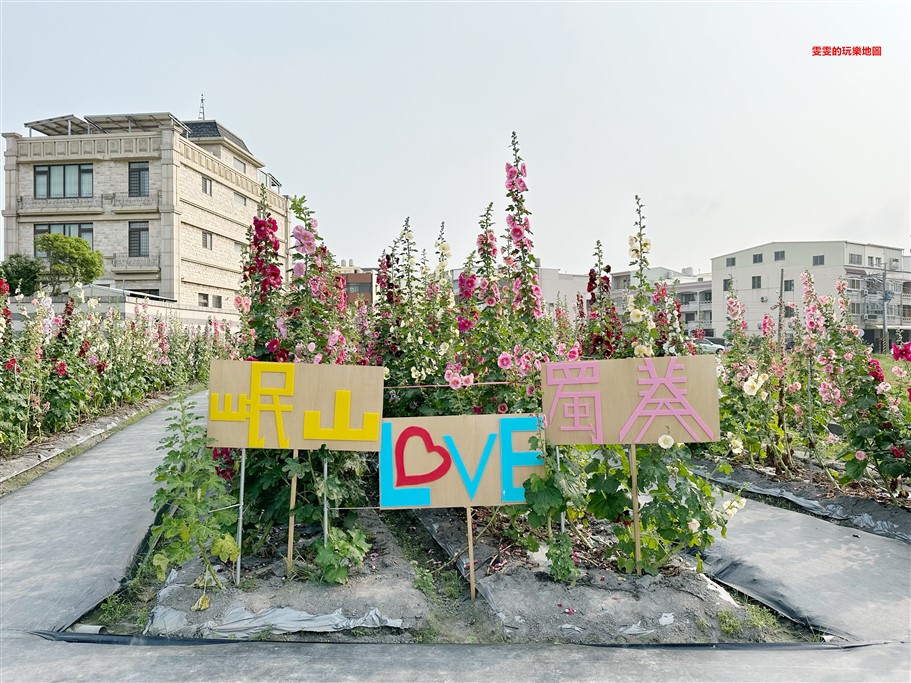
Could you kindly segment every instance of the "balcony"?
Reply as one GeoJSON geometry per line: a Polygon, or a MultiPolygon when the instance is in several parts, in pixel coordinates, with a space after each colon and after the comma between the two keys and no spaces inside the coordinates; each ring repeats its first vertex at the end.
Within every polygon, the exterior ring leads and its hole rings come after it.
{"type": "Polygon", "coordinates": [[[114,214],[131,213],[157,212],[159,208],[160,192],[155,192],[147,196],[131,197],[126,193],[109,195],[105,195],[106,200],[109,200],[110,209],[114,214]]]}
{"type": "Polygon", "coordinates": [[[104,213],[103,199],[99,196],[83,198],[68,198],[38,199],[20,196],[18,200],[18,212],[20,216],[53,214],[84,215],[104,213]]]}
{"type": "Polygon", "coordinates": [[[118,272],[143,273],[157,273],[160,269],[160,258],[158,255],[145,257],[133,257],[123,254],[114,254],[112,258],[111,270],[118,272]]]}

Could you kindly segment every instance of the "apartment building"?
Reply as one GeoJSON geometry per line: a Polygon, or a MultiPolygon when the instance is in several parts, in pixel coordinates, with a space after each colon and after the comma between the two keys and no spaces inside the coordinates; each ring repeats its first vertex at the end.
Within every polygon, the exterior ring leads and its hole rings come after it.
{"type": "Polygon", "coordinates": [[[907,340],[911,334],[911,275],[902,248],[845,241],[796,242],[772,242],[712,258],[712,284],[713,317],[717,320],[725,320],[725,292],[733,290],[746,307],[748,331],[758,333],[764,315],[769,314],[778,319],[779,292],[785,301],[802,305],[802,284],[800,276],[805,270],[813,274],[817,293],[835,296],[837,280],[847,280],[852,322],[864,330],[865,341],[881,349],[886,327],[889,343],[895,340],[897,330],[907,340]]]}
{"type": "Polygon", "coordinates": [[[36,256],[35,237],[48,232],[81,237],[104,255],[105,275],[96,283],[172,301],[186,322],[201,322],[210,316],[234,318],[233,297],[238,293],[241,279],[241,255],[248,227],[257,211],[263,186],[269,210],[278,223],[282,257],[288,267],[289,197],[280,194],[281,186],[240,138],[216,120],[181,121],[167,113],[156,113],[58,117],[25,123],[29,136],[3,132],[6,141],[4,229],[6,254],[19,253],[36,256]]]}
{"type": "MultiPolygon", "coordinates": [[[[675,292],[675,296],[681,305],[680,310],[685,331],[690,337],[699,334],[706,336],[722,336],[726,319],[716,317],[712,307],[712,277],[710,273],[696,273],[693,268],[687,267],[679,271],[659,266],[645,269],[645,278],[654,285],[665,284],[675,292]]],[[[635,277],[635,271],[627,270],[612,273],[612,298],[619,313],[625,311],[630,287],[635,277]]]]}

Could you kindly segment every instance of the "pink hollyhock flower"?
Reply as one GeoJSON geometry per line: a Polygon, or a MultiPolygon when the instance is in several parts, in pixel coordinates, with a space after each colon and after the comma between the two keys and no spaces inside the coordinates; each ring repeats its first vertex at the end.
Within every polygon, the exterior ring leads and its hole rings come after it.
{"type": "Polygon", "coordinates": [[[333,330],[328,337],[327,342],[329,347],[334,347],[338,342],[342,334],[337,330],[333,330]]]}
{"type": "Polygon", "coordinates": [[[65,376],[67,372],[67,366],[65,361],[59,361],[55,366],[56,373],[60,376],[65,376]]]}
{"type": "Polygon", "coordinates": [[[524,229],[520,226],[516,225],[516,226],[510,229],[510,235],[514,242],[519,243],[522,239],[524,235],[524,229]]]}
{"type": "Polygon", "coordinates": [[[282,340],[287,339],[287,328],[286,323],[284,318],[278,317],[276,320],[276,326],[280,334],[282,340]]]}
{"type": "Polygon", "coordinates": [[[449,381],[449,387],[454,390],[461,388],[462,384],[461,379],[458,375],[454,375],[449,381]]]}
{"type": "Polygon", "coordinates": [[[535,387],[531,385],[526,386],[526,393],[528,397],[533,397],[535,392],[535,387]]]}
{"type": "Polygon", "coordinates": [[[503,403],[500,403],[497,408],[497,412],[500,414],[504,414],[508,412],[508,408],[507,404],[503,403]]]}
{"type": "Polygon", "coordinates": [[[855,458],[860,461],[864,461],[867,457],[866,453],[862,450],[857,450],[855,454],[855,458]]]}
{"type": "Polygon", "coordinates": [[[473,385],[474,381],[474,375],[475,374],[471,373],[466,375],[461,376],[461,383],[463,387],[468,387],[473,385]]]}
{"type": "Polygon", "coordinates": [[[313,358],[313,364],[319,364],[323,361],[323,357],[321,353],[317,353],[313,358]]]}
{"type": "Polygon", "coordinates": [[[508,352],[503,351],[498,358],[497,363],[500,368],[505,370],[510,368],[512,365],[512,358],[508,352]]]}

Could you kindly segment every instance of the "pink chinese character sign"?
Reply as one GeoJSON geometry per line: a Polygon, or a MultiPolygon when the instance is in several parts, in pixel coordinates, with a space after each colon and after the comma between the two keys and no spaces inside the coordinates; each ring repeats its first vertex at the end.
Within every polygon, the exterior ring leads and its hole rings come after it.
{"type": "Polygon", "coordinates": [[[677,442],[697,442],[714,441],[719,438],[719,417],[716,361],[713,356],[671,356],[658,358],[641,358],[599,361],[580,361],[546,364],[542,374],[543,406],[547,419],[546,436],[549,442],[558,445],[581,444],[655,444],[662,435],[669,434],[677,442]]]}

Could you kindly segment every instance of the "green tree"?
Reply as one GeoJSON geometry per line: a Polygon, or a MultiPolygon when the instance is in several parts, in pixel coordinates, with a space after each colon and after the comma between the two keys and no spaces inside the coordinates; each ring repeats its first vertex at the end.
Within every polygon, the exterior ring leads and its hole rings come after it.
{"type": "Polygon", "coordinates": [[[18,289],[24,296],[32,296],[38,287],[42,268],[41,261],[25,255],[16,253],[9,256],[0,266],[0,278],[7,280],[11,292],[15,293],[18,289]]]}
{"type": "Polygon", "coordinates": [[[51,295],[58,295],[62,284],[90,283],[101,276],[104,272],[102,253],[92,250],[87,241],[81,238],[55,234],[42,234],[36,241],[37,248],[46,254],[48,259],[48,269],[44,275],[46,282],[52,287],[51,295]]]}

